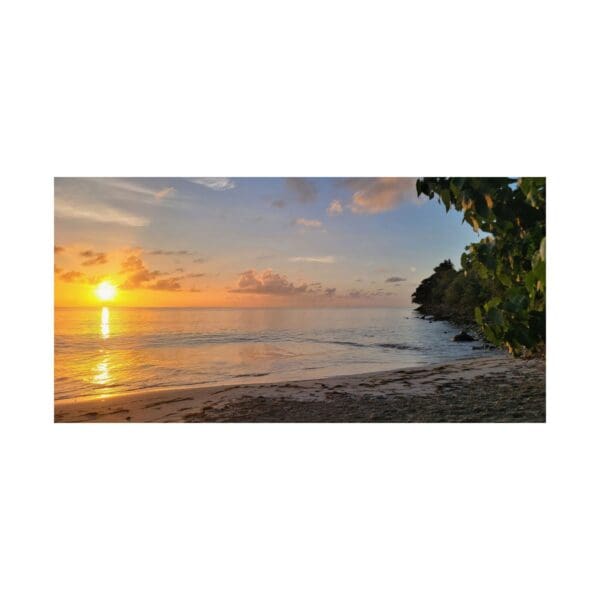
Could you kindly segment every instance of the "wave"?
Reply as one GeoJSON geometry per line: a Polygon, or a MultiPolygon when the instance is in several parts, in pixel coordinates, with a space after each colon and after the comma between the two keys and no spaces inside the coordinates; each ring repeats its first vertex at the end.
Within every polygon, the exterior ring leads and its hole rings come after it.
{"type": "Polygon", "coordinates": [[[356,347],[367,348],[379,348],[401,350],[406,350],[421,351],[423,348],[414,345],[399,343],[384,343],[366,344],[357,342],[349,341],[327,340],[309,340],[314,342],[326,343],[356,347]]]}
{"type": "Polygon", "coordinates": [[[364,344],[356,342],[346,341],[324,340],[314,340],[320,343],[329,343],[339,345],[344,345],[356,347],[368,347],[371,345],[367,344],[364,344]]]}
{"type": "Polygon", "coordinates": [[[267,376],[271,374],[270,372],[266,372],[264,373],[245,373],[231,376],[231,378],[256,377],[260,377],[267,376]]]}
{"type": "Polygon", "coordinates": [[[388,349],[405,350],[413,350],[420,351],[423,349],[416,346],[412,346],[407,344],[395,343],[381,343],[374,346],[388,349]]]}
{"type": "Polygon", "coordinates": [[[364,343],[350,340],[307,338],[300,335],[291,335],[287,332],[280,332],[260,335],[252,334],[242,335],[188,333],[178,333],[126,335],[119,335],[103,340],[98,340],[97,335],[75,335],[55,336],[55,351],[62,351],[80,348],[89,349],[91,346],[94,350],[99,346],[117,349],[168,347],[185,347],[221,344],[265,343],[269,344],[300,343],[304,342],[320,344],[331,344],[359,348],[381,348],[385,349],[423,351],[421,347],[404,343],[385,342],[377,343],[364,343]]]}

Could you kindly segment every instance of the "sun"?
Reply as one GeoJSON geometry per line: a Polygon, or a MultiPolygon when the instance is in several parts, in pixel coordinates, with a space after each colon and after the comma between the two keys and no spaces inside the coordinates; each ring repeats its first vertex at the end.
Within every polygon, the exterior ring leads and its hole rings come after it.
{"type": "Polygon", "coordinates": [[[103,301],[108,301],[113,300],[117,293],[117,289],[114,285],[107,281],[103,281],[95,288],[95,293],[98,298],[103,301]]]}

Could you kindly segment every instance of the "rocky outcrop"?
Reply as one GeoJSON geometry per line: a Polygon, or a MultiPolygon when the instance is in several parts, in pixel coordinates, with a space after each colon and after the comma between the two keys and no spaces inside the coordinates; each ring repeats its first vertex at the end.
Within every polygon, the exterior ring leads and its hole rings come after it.
{"type": "Polygon", "coordinates": [[[458,342],[466,342],[475,341],[475,338],[464,331],[461,331],[461,333],[454,336],[453,341],[458,342]]]}

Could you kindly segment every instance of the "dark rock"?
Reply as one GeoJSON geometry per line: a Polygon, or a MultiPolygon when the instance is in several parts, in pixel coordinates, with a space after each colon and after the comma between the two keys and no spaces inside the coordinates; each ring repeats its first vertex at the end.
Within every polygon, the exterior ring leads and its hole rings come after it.
{"type": "Polygon", "coordinates": [[[454,336],[453,341],[460,342],[475,341],[475,338],[470,335],[466,332],[465,331],[461,331],[461,333],[454,336]]]}

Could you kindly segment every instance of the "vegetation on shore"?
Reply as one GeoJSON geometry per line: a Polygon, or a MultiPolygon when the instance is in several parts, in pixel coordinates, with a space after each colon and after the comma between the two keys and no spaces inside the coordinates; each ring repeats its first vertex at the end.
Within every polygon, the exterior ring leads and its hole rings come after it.
{"type": "Polygon", "coordinates": [[[417,181],[417,192],[442,202],[448,211],[453,208],[464,213],[463,220],[469,223],[476,232],[482,231],[489,234],[480,241],[467,247],[461,258],[462,270],[456,271],[450,261],[445,261],[436,267],[432,276],[422,281],[413,295],[413,301],[420,305],[419,310],[434,316],[466,324],[476,324],[488,341],[517,355],[545,352],[546,243],[545,208],[546,178],[424,178],[417,181]]]}
{"type": "Polygon", "coordinates": [[[417,311],[424,315],[429,315],[438,320],[445,320],[467,328],[479,329],[475,320],[475,308],[486,302],[492,295],[491,282],[483,282],[474,271],[467,273],[463,270],[456,270],[451,260],[445,260],[437,266],[431,276],[423,280],[412,295],[413,302],[419,305],[417,311]]]}

